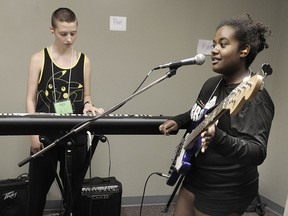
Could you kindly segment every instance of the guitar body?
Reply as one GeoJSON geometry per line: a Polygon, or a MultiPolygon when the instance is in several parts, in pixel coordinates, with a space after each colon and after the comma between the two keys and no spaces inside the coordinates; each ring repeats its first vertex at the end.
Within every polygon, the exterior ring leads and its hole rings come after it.
{"type": "Polygon", "coordinates": [[[193,147],[189,149],[185,150],[184,147],[185,138],[192,132],[195,127],[195,124],[197,127],[197,122],[193,122],[185,134],[185,136],[181,139],[180,144],[176,147],[175,151],[175,155],[174,157],[168,173],[169,177],[167,180],[166,184],[170,186],[173,186],[177,181],[181,175],[186,175],[190,169],[192,165],[192,160],[198,153],[201,147],[201,138],[197,138],[193,143],[193,147]]]}

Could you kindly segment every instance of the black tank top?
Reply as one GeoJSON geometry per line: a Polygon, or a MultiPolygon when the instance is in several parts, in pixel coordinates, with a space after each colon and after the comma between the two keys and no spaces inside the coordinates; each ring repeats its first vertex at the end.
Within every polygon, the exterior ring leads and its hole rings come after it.
{"type": "Polygon", "coordinates": [[[86,56],[82,53],[79,54],[76,64],[72,66],[71,70],[69,68],[60,68],[52,61],[47,48],[43,49],[44,58],[43,59],[43,66],[40,75],[38,83],[38,96],[37,101],[36,112],[55,113],[54,105],[55,97],[57,102],[65,100],[70,99],[72,105],[73,113],[81,114],[83,111],[84,89],[84,82],[85,64],[86,56]],[[71,71],[70,84],[70,95],[69,92],[69,81],[70,71],[71,71]],[[53,63],[54,77],[54,82],[53,79],[52,63],[53,63]]]}

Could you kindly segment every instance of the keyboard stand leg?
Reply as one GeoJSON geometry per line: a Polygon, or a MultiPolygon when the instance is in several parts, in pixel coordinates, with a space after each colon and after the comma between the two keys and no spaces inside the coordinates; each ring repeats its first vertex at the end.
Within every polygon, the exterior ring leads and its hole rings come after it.
{"type": "Polygon", "coordinates": [[[65,177],[67,186],[66,185],[67,191],[65,191],[66,212],[65,216],[72,216],[73,204],[73,203],[78,202],[80,200],[76,200],[79,196],[82,190],[82,184],[89,166],[90,166],[91,160],[98,144],[99,138],[98,136],[94,136],[91,147],[88,150],[84,159],[79,176],[78,175],[74,182],[72,182],[72,142],[68,142],[66,146],[65,156],[66,164],[66,168],[67,168],[65,177]]]}
{"type": "Polygon", "coordinates": [[[64,177],[65,179],[64,183],[66,184],[65,198],[63,199],[65,200],[66,214],[64,215],[68,216],[72,215],[72,211],[73,203],[74,200],[72,194],[73,188],[71,184],[72,184],[72,145],[73,145],[71,141],[68,141],[65,148],[65,160],[66,166],[65,173],[64,177]]]}
{"type": "Polygon", "coordinates": [[[99,141],[99,136],[97,136],[95,135],[93,139],[91,147],[88,150],[85,157],[84,161],[82,165],[81,172],[75,181],[73,185],[73,188],[77,188],[73,195],[73,200],[75,200],[78,196],[79,198],[79,193],[81,193],[82,189],[83,180],[84,180],[86,174],[89,167],[91,163],[91,159],[92,159],[97,146],[99,141]]]}

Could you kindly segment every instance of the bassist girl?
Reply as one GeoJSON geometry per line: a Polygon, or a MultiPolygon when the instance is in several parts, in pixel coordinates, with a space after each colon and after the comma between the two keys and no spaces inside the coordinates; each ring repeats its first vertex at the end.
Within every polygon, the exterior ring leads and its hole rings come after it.
{"type": "MultiPolygon", "coordinates": [[[[192,166],[186,174],[177,198],[174,212],[174,216],[241,216],[258,193],[258,173],[257,168],[266,158],[268,138],[274,115],[274,105],[267,91],[264,89],[256,94],[254,98],[244,103],[236,114],[231,116],[229,112],[222,113],[217,124],[209,124],[199,135],[201,152],[195,157],[191,158],[192,166]]],[[[209,100],[209,105],[218,104],[230,95],[233,91],[247,76],[252,78],[257,76],[250,72],[249,67],[259,52],[268,47],[266,37],[270,35],[270,29],[261,23],[254,22],[249,15],[227,19],[221,22],[217,28],[213,40],[213,47],[211,55],[212,61],[212,70],[218,74],[205,82],[197,98],[198,103],[190,110],[164,122],[159,128],[162,133],[167,134],[184,126],[194,125],[199,119],[209,100]],[[200,107],[199,100],[203,103],[200,107]]],[[[194,127],[192,131],[198,129],[194,127]]]]}

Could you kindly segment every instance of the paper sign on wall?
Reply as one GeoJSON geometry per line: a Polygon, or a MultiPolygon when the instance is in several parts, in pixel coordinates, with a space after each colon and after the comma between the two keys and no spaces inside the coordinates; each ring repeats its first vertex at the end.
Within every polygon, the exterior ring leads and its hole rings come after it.
{"type": "Polygon", "coordinates": [[[213,46],[213,41],[209,40],[207,40],[199,39],[197,49],[197,54],[211,55],[211,53],[213,46]]]}
{"type": "Polygon", "coordinates": [[[126,27],[127,17],[114,16],[110,16],[110,31],[126,31],[126,27]]]}

